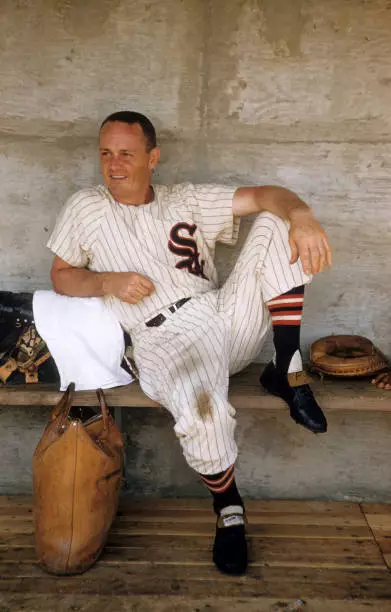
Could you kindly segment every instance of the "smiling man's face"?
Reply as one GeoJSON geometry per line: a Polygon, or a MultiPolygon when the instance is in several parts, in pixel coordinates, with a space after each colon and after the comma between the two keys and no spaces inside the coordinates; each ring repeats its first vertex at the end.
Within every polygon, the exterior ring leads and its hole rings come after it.
{"type": "Polygon", "coordinates": [[[130,124],[115,121],[106,123],[100,131],[100,157],[101,169],[105,184],[118,202],[125,204],[142,204],[149,201],[151,172],[158,162],[159,156],[159,150],[156,146],[149,151],[147,140],[140,125],[136,123],[130,124]]]}

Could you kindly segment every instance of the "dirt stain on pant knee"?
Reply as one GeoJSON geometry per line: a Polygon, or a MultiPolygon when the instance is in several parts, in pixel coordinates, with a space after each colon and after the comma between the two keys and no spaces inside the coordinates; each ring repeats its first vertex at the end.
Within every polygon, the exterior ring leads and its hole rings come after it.
{"type": "Polygon", "coordinates": [[[201,392],[197,397],[197,408],[199,416],[203,420],[207,420],[208,418],[212,418],[212,408],[211,399],[209,393],[205,392],[201,392]]]}

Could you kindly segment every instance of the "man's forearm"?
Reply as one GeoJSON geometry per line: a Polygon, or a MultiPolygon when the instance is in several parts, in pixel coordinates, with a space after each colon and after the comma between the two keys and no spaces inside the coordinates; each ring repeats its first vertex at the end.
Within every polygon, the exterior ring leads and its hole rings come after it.
{"type": "Polygon", "coordinates": [[[291,220],[295,216],[312,214],[311,208],[294,193],[287,189],[280,187],[269,186],[264,188],[265,190],[263,194],[260,194],[258,201],[260,210],[265,210],[274,214],[286,220],[291,220]]]}
{"type": "Polygon", "coordinates": [[[58,257],[56,257],[53,263],[51,274],[52,283],[54,288],[57,293],[73,297],[101,297],[106,295],[110,295],[130,304],[135,304],[150,295],[155,291],[155,286],[153,282],[144,275],[134,271],[126,272],[93,272],[83,268],[72,267],[58,257]]]}
{"type": "Polygon", "coordinates": [[[291,220],[296,216],[311,216],[312,212],[309,206],[302,201],[296,194],[285,188],[274,186],[242,187],[236,190],[233,200],[233,212],[234,216],[244,216],[265,211],[269,212],[285,220],[291,220]]]}
{"type": "Polygon", "coordinates": [[[108,288],[110,277],[113,273],[107,272],[102,273],[94,272],[81,268],[66,268],[55,271],[51,276],[54,289],[57,293],[74,297],[100,297],[109,293],[108,288]]]}

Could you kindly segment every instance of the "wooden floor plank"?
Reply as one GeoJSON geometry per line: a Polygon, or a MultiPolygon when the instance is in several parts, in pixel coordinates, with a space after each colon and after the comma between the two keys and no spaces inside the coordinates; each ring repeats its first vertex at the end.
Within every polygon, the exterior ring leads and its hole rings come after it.
{"type": "Polygon", "coordinates": [[[361,503],[360,506],[364,514],[369,514],[374,515],[378,514],[385,515],[389,515],[391,512],[391,504],[379,503],[361,503]]]}
{"type": "MultiPolygon", "coordinates": [[[[368,542],[374,544],[374,539],[366,529],[363,536],[357,537],[349,531],[331,531],[328,527],[326,534],[324,529],[310,531],[301,529],[299,533],[295,532],[288,526],[280,526],[277,530],[269,529],[260,533],[255,533],[251,526],[248,530],[250,541],[256,542],[256,546],[267,549],[271,547],[277,549],[281,546],[288,546],[291,539],[308,549],[312,546],[316,547],[319,541],[340,547],[341,551],[357,543],[364,551],[368,542]]],[[[206,548],[213,541],[214,531],[202,534],[188,534],[178,537],[178,533],[163,533],[157,534],[146,531],[140,534],[136,532],[120,533],[110,530],[107,545],[113,547],[124,548],[137,546],[148,547],[162,547],[173,546],[187,549],[199,547],[206,548]]],[[[21,548],[34,549],[34,539],[33,528],[30,533],[16,533],[0,534],[0,550],[21,548]]]]}
{"type": "MultiPolygon", "coordinates": [[[[367,555],[367,551],[375,551],[379,552],[373,538],[360,539],[348,538],[298,538],[290,532],[285,534],[284,538],[261,536],[255,538],[249,535],[250,546],[260,551],[260,557],[282,550],[287,555],[295,554],[294,550],[306,551],[308,555],[323,550],[331,551],[342,556],[352,554],[356,559],[363,555],[367,555]]],[[[107,545],[116,549],[135,547],[163,548],[172,547],[176,549],[204,549],[211,546],[213,539],[213,533],[206,536],[189,536],[185,538],[174,536],[154,535],[142,536],[131,534],[119,536],[110,532],[107,545]]],[[[16,547],[10,544],[9,548],[16,547]]],[[[376,559],[380,558],[376,554],[376,559]]]]}
{"type": "Polygon", "coordinates": [[[31,495],[17,495],[13,496],[7,495],[0,495],[0,508],[6,507],[4,508],[15,507],[25,507],[32,508],[32,499],[31,495]]]}
{"type": "MultiPolygon", "coordinates": [[[[291,537],[284,540],[264,539],[250,540],[249,551],[250,565],[268,566],[342,568],[371,568],[384,569],[384,560],[374,541],[345,541],[342,546],[340,540],[298,540],[291,537]]],[[[212,538],[192,538],[184,541],[178,538],[136,537],[114,544],[109,540],[100,563],[104,565],[140,564],[197,565],[212,565],[211,556],[212,538]]],[[[35,563],[36,559],[33,542],[28,546],[0,546],[0,564],[35,563]]]]}
{"type": "MultiPolygon", "coordinates": [[[[302,514],[304,513],[313,514],[335,513],[337,515],[346,515],[361,516],[360,504],[348,502],[301,500],[256,500],[245,498],[246,511],[254,514],[259,513],[297,513],[302,514]]],[[[124,495],[120,501],[120,512],[129,513],[160,510],[170,510],[174,515],[178,513],[191,511],[195,510],[199,512],[203,509],[205,512],[209,513],[211,508],[211,502],[209,497],[202,499],[154,499],[134,500],[129,496],[124,495]]]]}
{"type": "MultiPolygon", "coordinates": [[[[319,526],[366,527],[367,525],[364,516],[348,517],[332,515],[295,514],[277,513],[253,514],[248,512],[247,516],[249,524],[254,525],[266,525],[319,526]]],[[[125,529],[129,526],[136,525],[153,525],[157,523],[169,525],[175,525],[179,532],[183,524],[184,528],[193,524],[210,526],[214,526],[216,519],[213,513],[211,512],[204,514],[195,513],[175,516],[171,516],[169,512],[165,513],[161,512],[146,512],[143,514],[133,514],[117,516],[114,522],[114,528],[125,529]]],[[[13,518],[0,516],[0,529],[9,525],[13,522],[22,524],[27,522],[29,518],[23,518],[17,517],[13,518]]]]}
{"type": "MultiPolygon", "coordinates": [[[[293,537],[307,539],[337,539],[344,540],[349,539],[370,540],[374,538],[366,525],[357,527],[328,525],[324,526],[313,525],[265,524],[258,525],[249,523],[247,527],[247,532],[253,538],[280,538],[293,537]]],[[[198,523],[176,525],[164,523],[141,523],[131,522],[121,527],[113,525],[110,531],[110,537],[123,538],[129,535],[135,535],[147,537],[151,535],[162,536],[172,536],[184,538],[191,537],[211,537],[214,533],[214,525],[196,524],[198,523]]],[[[32,522],[14,522],[6,527],[0,529],[0,543],[12,542],[16,536],[33,536],[34,530],[32,522]]]]}
{"type": "MultiPolygon", "coordinates": [[[[281,500],[257,500],[245,499],[246,511],[252,515],[270,513],[337,515],[348,517],[359,517],[361,512],[358,504],[345,502],[281,500]]],[[[211,515],[211,501],[209,497],[204,499],[155,499],[135,500],[125,494],[120,500],[119,515],[123,514],[142,515],[158,510],[163,513],[170,513],[174,516],[195,512],[211,515]]],[[[32,496],[0,496],[0,516],[16,515],[32,514],[32,496]]],[[[381,506],[377,504],[373,504],[374,509],[381,506]]]]}
{"type": "MultiPolygon", "coordinates": [[[[310,522],[314,524],[329,524],[333,521],[337,521],[342,524],[349,522],[351,525],[354,520],[356,524],[362,524],[366,523],[364,515],[357,508],[353,511],[349,511],[336,507],[330,508],[324,511],[314,512],[311,507],[303,504],[300,512],[298,508],[290,509],[289,504],[270,507],[254,507],[246,503],[246,515],[256,521],[277,519],[282,516],[282,520],[289,516],[291,521],[298,523],[301,521],[310,522]]],[[[210,503],[205,507],[195,508],[167,507],[161,505],[157,499],[153,507],[138,507],[130,505],[126,508],[120,507],[118,514],[118,520],[128,520],[129,518],[148,521],[151,516],[155,520],[158,515],[160,520],[177,521],[188,521],[194,518],[198,521],[203,520],[208,521],[215,518],[210,503]]]]}
{"type": "Polygon", "coordinates": [[[365,513],[365,517],[370,527],[375,534],[380,534],[384,535],[389,534],[391,535],[391,511],[387,514],[379,514],[381,513],[374,514],[367,512],[365,513]]]}
{"type": "MultiPolygon", "coordinates": [[[[371,539],[373,538],[367,526],[340,526],[328,525],[324,526],[314,525],[308,525],[272,524],[268,523],[260,525],[249,523],[247,529],[250,536],[254,538],[261,537],[283,538],[292,536],[292,532],[295,537],[310,538],[371,539]]],[[[151,534],[160,535],[177,535],[180,533],[181,537],[192,536],[211,536],[213,532],[213,527],[209,525],[193,523],[191,524],[182,524],[180,531],[177,525],[173,525],[165,523],[141,523],[131,522],[125,525],[113,525],[111,532],[116,535],[121,536],[131,533],[132,534],[147,536],[151,534]]]]}
{"type": "Polygon", "coordinates": [[[380,505],[378,504],[373,507],[368,504],[361,504],[363,515],[373,534],[376,539],[382,538],[386,538],[391,535],[391,505],[380,505]]]}
{"type": "MultiPolygon", "coordinates": [[[[133,505],[127,500],[121,503],[120,513],[113,524],[104,553],[98,563],[82,576],[56,577],[46,574],[37,564],[35,558],[31,497],[0,499],[0,594],[14,599],[23,596],[42,603],[46,597],[85,598],[82,610],[88,610],[89,601],[103,602],[113,594],[123,603],[127,597],[137,598],[147,606],[147,601],[208,601],[206,610],[226,610],[222,607],[229,597],[257,603],[256,611],[271,611],[270,602],[293,602],[297,599],[325,604],[318,612],[342,612],[341,602],[369,603],[363,609],[382,612],[381,606],[372,606],[372,602],[382,603],[387,599],[391,611],[391,576],[387,566],[391,561],[391,540],[389,532],[389,506],[364,505],[334,502],[292,502],[288,500],[252,502],[248,510],[249,557],[250,561],[248,575],[241,577],[223,576],[213,566],[211,555],[215,523],[209,500],[184,500],[176,505],[174,500],[139,502],[133,505]],[[270,608],[262,606],[267,601],[270,608]]],[[[202,610],[195,605],[189,611],[202,610]]]]}
{"type": "Polygon", "coordinates": [[[118,612],[264,612],[307,612],[390,612],[390,603],[378,600],[328,600],[312,598],[307,598],[300,609],[300,599],[273,598],[215,597],[203,597],[197,598],[190,596],[145,596],[135,595],[119,596],[113,593],[109,596],[97,595],[88,595],[14,594],[0,595],[0,610],[7,612],[19,612],[23,611],[34,612],[107,612],[111,610],[118,612]]]}
{"type": "Polygon", "coordinates": [[[58,577],[46,575],[34,565],[23,564],[19,566],[4,566],[5,571],[0,579],[0,592],[8,591],[13,592],[69,594],[73,593],[109,595],[113,593],[120,595],[189,595],[194,597],[211,596],[303,598],[316,597],[329,600],[347,598],[391,599],[391,581],[388,570],[369,569],[359,570],[306,568],[268,567],[250,567],[246,576],[240,577],[226,576],[207,566],[174,566],[150,564],[127,566],[105,566],[99,563],[82,576],[66,577],[58,577]]]}
{"type": "Polygon", "coordinates": [[[391,570],[391,505],[387,504],[362,504],[361,507],[365,517],[382,554],[385,562],[391,570]]]}

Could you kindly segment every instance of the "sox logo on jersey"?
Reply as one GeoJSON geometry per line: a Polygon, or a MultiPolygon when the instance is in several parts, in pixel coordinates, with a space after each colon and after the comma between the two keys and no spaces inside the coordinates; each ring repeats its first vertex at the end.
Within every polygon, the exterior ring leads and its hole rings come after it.
{"type": "Polygon", "coordinates": [[[175,267],[178,269],[187,269],[190,273],[208,280],[208,278],[204,273],[204,267],[205,261],[199,259],[199,254],[196,241],[192,238],[185,238],[179,231],[184,230],[192,237],[193,237],[197,229],[197,225],[184,222],[179,222],[173,226],[170,232],[170,239],[168,243],[168,247],[171,252],[184,258],[177,262],[175,267]]]}

